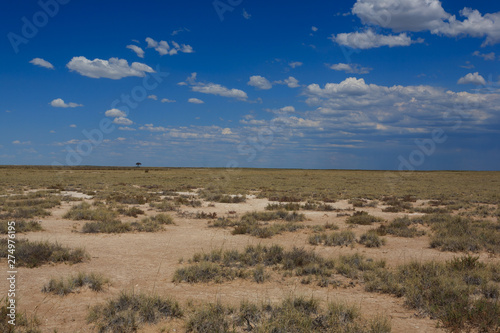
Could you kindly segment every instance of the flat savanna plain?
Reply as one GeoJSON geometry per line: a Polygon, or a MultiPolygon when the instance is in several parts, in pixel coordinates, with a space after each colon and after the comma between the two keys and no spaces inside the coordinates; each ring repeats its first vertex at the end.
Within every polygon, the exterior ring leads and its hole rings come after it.
{"type": "Polygon", "coordinates": [[[16,221],[17,307],[17,332],[392,332],[500,331],[500,172],[415,172],[263,169],[44,167],[5,167],[0,167],[0,260],[4,278],[0,280],[1,313],[0,332],[14,331],[6,321],[8,221],[16,221]]]}

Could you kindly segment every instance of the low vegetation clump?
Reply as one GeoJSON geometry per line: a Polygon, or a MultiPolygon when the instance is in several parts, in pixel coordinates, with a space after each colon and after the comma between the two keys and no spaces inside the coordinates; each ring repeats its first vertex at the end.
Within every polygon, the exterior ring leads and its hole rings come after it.
{"type": "Polygon", "coordinates": [[[406,196],[402,198],[401,199],[393,197],[387,197],[383,199],[384,203],[389,206],[381,210],[384,212],[400,212],[408,210],[411,210],[413,207],[411,203],[409,202],[415,202],[416,200],[414,197],[410,196],[406,196]]]}
{"type": "MultiPolygon", "coordinates": [[[[13,316],[15,319],[15,326],[8,322],[14,318],[9,317],[11,313],[9,307],[9,302],[7,298],[0,299],[1,304],[0,309],[0,332],[5,333],[41,333],[41,331],[38,327],[40,326],[40,322],[36,316],[29,317],[17,310],[13,316]]],[[[17,302],[16,305],[17,308],[17,302]]]]}
{"type": "Polygon", "coordinates": [[[326,287],[329,283],[321,283],[322,280],[327,281],[335,273],[341,274],[352,279],[360,279],[365,272],[385,267],[385,262],[367,259],[358,254],[342,256],[336,260],[326,259],[308,250],[296,248],[286,251],[280,245],[264,246],[248,246],[241,252],[234,250],[214,250],[208,253],[197,253],[188,261],[188,265],[175,271],[173,282],[204,283],[211,282],[220,283],[238,278],[251,279],[258,283],[262,283],[269,278],[268,269],[284,272],[284,276],[294,275],[303,277],[312,276],[318,279],[318,285],[326,287]]]}
{"type": "Polygon", "coordinates": [[[154,232],[162,230],[164,225],[174,224],[173,218],[169,215],[161,213],[155,216],[147,217],[138,222],[126,223],[116,220],[105,221],[89,222],[84,225],[82,229],[82,233],[121,233],[137,231],[140,232],[154,232]]]}
{"type": "Polygon", "coordinates": [[[339,228],[336,224],[330,223],[328,222],[323,225],[318,225],[310,226],[311,229],[315,232],[323,232],[326,230],[338,230],[339,228]]]}
{"type": "Polygon", "coordinates": [[[85,286],[94,291],[98,292],[102,291],[105,285],[109,283],[109,280],[102,275],[97,273],[79,273],[75,276],[71,276],[65,279],[61,277],[62,278],[57,279],[53,278],[42,288],[42,292],[55,294],[63,296],[76,291],[85,286]]]}
{"type": "Polygon", "coordinates": [[[242,221],[265,221],[280,220],[284,220],[288,222],[299,222],[305,220],[305,215],[300,213],[294,212],[296,211],[290,213],[282,210],[278,211],[266,212],[251,212],[244,214],[241,218],[242,221]]]}
{"type": "Polygon", "coordinates": [[[130,223],[124,223],[118,220],[110,220],[108,221],[99,221],[89,222],[85,223],[82,229],[82,233],[122,233],[129,232],[133,230],[133,228],[130,223]]]}
{"type": "MultiPolygon", "coordinates": [[[[72,249],[68,248],[56,243],[50,243],[47,241],[37,241],[33,242],[25,239],[16,239],[15,248],[16,266],[25,266],[30,268],[37,267],[45,263],[51,262],[56,263],[62,262],[77,263],[81,262],[88,258],[88,254],[82,248],[72,249]]],[[[6,258],[10,252],[7,239],[0,239],[0,258],[6,258]]]]}
{"type": "Polygon", "coordinates": [[[312,235],[309,238],[309,242],[311,245],[315,245],[336,246],[346,246],[353,245],[356,240],[355,234],[349,230],[344,230],[346,231],[335,232],[328,234],[324,233],[312,235]]]}
{"type": "MultiPolygon", "coordinates": [[[[14,221],[15,223],[14,227],[16,233],[22,233],[36,231],[42,231],[43,229],[41,225],[38,221],[14,221]]],[[[9,226],[8,223],[12,221],[0,221],[0,234],[7,234],[9,230],[9,226]]]]}
{"type": "Polygon", "coordinates": [[[74,206],[63,216],[65,219],[78,220],[87,220],[105,222],[113,221],[118,215],[118,213],[108,208],[102,204],[98,203],[94,204],[94,208],[90,203],[84,202],[74,206]]]}
{"type": "Polygon", "coordinates": [[[156,197],[151,193],[140,194],[138,193],[131,193],[113,192],[106,196],[105,199],[108,202],[115,202],[123,204],[143,204],[147,203],[151,201],[156,197]]]}
{"type": "Polygon", "coordinates": [[[373,216],[364,211],[355,211],[352,216],[348,217],[346,221],[346,223],[351,224],[366,225],[370,225],[374,223],[375,222],[379,222],[383,221],[383,219],[378,217],[373,216]]]}
{"type": "Polygon", "coordinates": [[[50,216],[50,212],[46,210],[57,206],[61,204],[61,198],[50,193],[38,192],[22,195],[17,195],[6,197],[0,197],[0,219],[28,219],[36,217],[50,216]]]}
{"type": "Polygon", "coordinates": [[[87,319],[89,323],[94,324],[97,332],[135,332],[144,324],[153,324],[164,319],[181,318],[183,313],[177,301],[170,298],[166,298],[155,295],[137,294],[122,292],[117,298],[109,300],[107,303],[91,307],[87,319]]]}
{"type": "Polygon", "coordinates": [[[181,195],[174,198],[174,203],[179,206],[182,205],[194,207],[200,207],[202,206],[202,202],[201,201],[194,198],[194,196],[191,196],[181,195]]]}
{"type": "Polygon", "coordinates": [[[152,202],[149,204],[151,207],[156,209],[162,212],[173,211],[177,211],[180,205],[180,204],[174,202],[169,200],[164,200],[160,202],[152,202]]]}
{"type": "Polygon", "coordinates": [[[500,253],[500,230],[497,223],[489,221],[475,220],[469,218],[458,216],[454,216],[447,214],[432,214],[422,218],[423,222],[429,225],[433,232],[430,242],[431,248],[437,248],[443,251],[466,252],[477,252],[483,250],[495,253],[500,253]]]}
{"type": "Polygon", "coordinates": [[[353,207],[360,207],[358,208],[365,207],[377,207],[378,203],[378,201],[374,200],[370,201],[366,199],[357,198],[353,198],[348,200],[348,203],[353,205],[353,207]]]}
{"type": "Polygon", "coordinates": [[[419,230],[413,225],[421,222],[421,219],[411,219],[407,216],[403,216],[405,217],[400,217],[396,218],[387,225],[381,225],[376,231],[379,235],[383,236],[388,234],[393,235],[398,237],[402,237],[411,238],[421,236],[425,234],[425,231],[419,230]]]}
{"type": "Polygon", "coordinates": [[[300,225],[293,222],[303,221],[306,217],[302,214],[295,212],[289,212],[282,210],[277,211],[250,212],[243,215],[239,221],[237,221],[227,218],[220,218],[215,221],[210,222],[209,227],[220,227],[224,228],[229,227],[234,227],[231,234],[247,234],[261,238],[268,238],[283,232],[291,232],[304,228],[300,225]],[[281,221],[286,221],[283,223],[269,221],[281,221]]]}
{"type": "Polygon", "coordinates": [[[246,195],[233,195],[225,194],[223,190],[219,188],[215,188],[209,187],[210,188],[200,190],[198,191],[200,197],[207,201],[213,202],[226,203],[240,203],[246,201],[246,195]]]}
{"type": "Polygon", "coordinates": [[[271,203],[267,205],[265,209],[268,210],[276,210],[295,211],[300,210],[302,206],[298,203],[271,203]]]}
{"type": "Polygon", "coordinates": [[[142,215],[146,213],[141,209],[136,207],[120,207],[116,210],[121,214],[127,216],[135,217],[135,218],[139,216],[137,215],[142,215]]]}
{"type": "Polygon", "coordinates": [[[220,303],[205,304],[195,309],[187,321],[187,332],[238,332],[242,331],[259,332],[333,332],[346,333],[350,332],[369,333],[387,333],[391,331],[391,324],[389,318],[380,316],[370,320],[362,318],[358,307],[339,302],[330,302],[325,309],[321,308],[318,301],[314,298],[296,297],[288,297],[278,304],[264,303],[258,305],[245,301],[241,302],[239,308],[227,307],[220,303]]]}
{"type": "Polygon", "coordinates": [[[395,271],[381,270],[374,270],[365,274],[366,290],[393,294],[399,297],[404,297],[406,306],[419,310],[421,313],[438,319],[443,326],[453,331],[464,331],[497,332],[500,328],[500,290],[499,286],[500,278],[500,265],[489,265],[479,262],[479,257],[463,256],[444,263],[434,262],[419,263],[415,262],[398,266],[395,271]]]}
{"type": "Polygon", "coordinates": [[[385,244],[385,239],[379,237],[376,230],[369,230],[369,231],[362,235],[361,236],[359,240],[359,243],[364,245],[367,247],[371,248],[375,247],[379,247],[385,244]]]}

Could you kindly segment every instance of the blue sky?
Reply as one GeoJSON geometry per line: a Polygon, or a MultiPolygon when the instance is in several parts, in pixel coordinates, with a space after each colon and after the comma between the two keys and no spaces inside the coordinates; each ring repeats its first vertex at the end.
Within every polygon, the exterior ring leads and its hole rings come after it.
{"type": "Polygon", "coordinates": [[[6,0],[1,3],[1,35],[0,164],[73,165],[104,165],[131,166],[140,161],[145,166],[225,167],[230,166],[249,167],[416,170],[500,170],[500,7],[496,1],[441,1],[433,0],[267,1],[226,0],[206,1],[102,1],[61,0],[21,1],[6,0]]]}

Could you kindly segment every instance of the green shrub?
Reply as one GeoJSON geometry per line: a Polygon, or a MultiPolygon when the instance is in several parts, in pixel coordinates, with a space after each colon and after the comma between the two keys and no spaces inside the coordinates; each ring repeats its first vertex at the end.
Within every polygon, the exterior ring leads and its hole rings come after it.
{"type": "Polygon", "coordinates": [[[105,222],[113,221],[117,217],[118,213],[109,209],[104,206],[99,206],[94,208],[88,203],[84,202],[80,204],[75,206],[74,206],[63,216],[65,219],[80,220],[87,220],[105,222]]]}
{"type": "Polygon", "coordinates": [[[383,221],[383,219],[373,216],[364,211],[355,211],[353,215],[349,217],[346,221],[346,223],[350,224],[369,225],[373,224],[375,222],[379,222],[383,221]]]}
{"type": "Polygon", "coordinates": [[[109,300],[107,303],[91,307],[87,318],[88,322],[94,324],[98,332],[136,332],[141,325],[146,324],[153,324],[163,319],[174,318],[179,318],[184,315],[178,303],[170,298],[163,298],[156,295],[136,294],[123,292],[115,299],[109,300]]]}
{"type": "MultiPolygon", "coordinates": [[[[16,234],[17,233],[22,233],[36,231],[42,231],[43,229],[41,225],[42,224],[37,221],[28,221],[30,222],[22,221],[15,221],[15,225],[14,225],[16,234]]],[[[0,221],[0,234],[8,234],[8,226],[9,228],[8,222],[11,222],[6,220],[7,221],[0,221]]]]}
{"type": "MultiPolygon", "coordinates": [[[[30,268],[37,267],[45,263],[50,262],[56,263],[61,262],[78,263],[83,261],[89,257],[82,248],[72,249],[64,247],[57,243],[50,243],[47,241],[37,241],[33,242],[23,239],[17,239],[15,246],[16,265],[21,266],[25,266],[30,268]]],[[[9,253],[8,250],[8,243],[7,239],[0,239],[0,257],[7,257],[9,253]]]]}
{"type": "Polygon", "coordinates": [[[385,239],[380,238],[375,230],[371,230],[363,234],[360,238],[359,243],[364,245],[369,248],[374,247],[379,247],[385,244],[385,239]]]}
{"type": "Polygon", "coordinates": [[[328,246],[346,246],[354,244],[356,240],[355,234],[352,231],[346,230],[345,231],[335,232],[328,234],[324,233],[320,234],[312,235],[309,238],[309,243],[313,245],[318,245],[322,244],[328,246]]]}
{"type": "Polygon", "coordinates": [[[128,223],[124,223],[118,220],[111,220],[109,221],[86,222],[82,228],[82,233],[123,233],[132,231],[133,229],[132,225],[128,223]]]}
{"type": "Polygon", "coordinates": [[[53,278],[42,288],[42,292],[55,294],[63,296],[73,292],[78,289],[86,285],[92,290],[97,292],[102,291],[104,285],[109,283],[109,280],[103,277],[103,275],[95,273],[79,273],[75,276],[71,276],[66,279],[62,278],[57,279],[53,278]]]}
{"type": "Polygon", "coordinates": [[[365,290],[384,292],[404,297],[406,305],[438,319],[442,325],[452,331],[460,331],[467,330],[489,332],[496,332],[500,327],[500,306],[497,298],[491,298],[489,294],[492,290],[494,296],[496,285],[491,283],[494,279],[497,270],[496,266],[480,263],[478,257],[464,256],[444,263],[430,262],[423,263],[415,262],[398,266],[394,272],[380,269],[365,273],[364,278],[366,283],[365,290]]]}
{"type": "Polygon", "coordinates": [[[417,223],[415,220],[412,220],[407,216],[404,217],[400,217],[396,218],[387,225],[382,225],[376,230],[379,235],[384,235],[389,234],[400,237],[404,237],[409,238],[421,236],[425,234],[425,231],[420,231],[414,227],[409,227],[417,223]]]}
{"type": "Polygon", "coordinates": [[[231,310],[225,308],[220,302],[215,304],[207,304],[197,309],[190,317],[187,322],[187,332],[203,333],[208,332],[224,333],[233,331],[232,326],[229,320],[228,316],[231,312],[231,310]]]}
{"type": "Polygon", "coordinates": [[[443,251],[477,252],[481,250],[485,250],[495,253],[500,253],[500,230],[497,223],[488,221],[474,220],[469,218],[457,216],[453,216],[446,214],[432,214],[424,217],[423,221],[429,225],[434,233],[431,237],[431,248],[438,248],[443,251]]]}

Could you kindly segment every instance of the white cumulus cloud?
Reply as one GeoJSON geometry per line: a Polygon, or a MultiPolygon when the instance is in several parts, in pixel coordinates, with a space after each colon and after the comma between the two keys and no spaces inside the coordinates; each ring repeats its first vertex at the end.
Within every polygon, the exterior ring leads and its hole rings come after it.
{"type": "Polygon", "coordinates": [[[110,117],[115,117],[113,118],[121,117],[125,117],[127,116],[125,112],[115,108],[108,110],[105,112],[105,116],[110,117]]]}
{"type": "Polygon", "coordinates": [[[286,85],[290,88],[296,88],[301,86],[297,83],[300,82],[295,78],[291,76],[287,78],[288,79],[278,81],[274,81],[275,84],[281,84],[286,85]]]}
{"type": "Polygon", "coordinates": [[[231,89],[225,87],[219,84],[211,83],[203,83],[196,80],[197,76],[197,72],[191,74],[191,76],[187,78],[183,85],[191,85],[191,90],[197,92],[208,94],[216,95],[226,97],[235,98],[241,100],[245,100],[248,98],[247,94],[243,91],[235,88],[231,89]]]}
{"type": "Polygon", "coordinates": [[[83,106],[82,104],[72,103],[74,102],[66,103],[60,98],[59,98],[52,100],[50,103],[50,105],[54,107],[69,108],[79,107],[83,106]]]}
{"type": "Polygon", "coordinates": [[[469,84],[482,85],[486,85],[486,82],[483,76],[479,75],[478,71],[474,73],[470,73],[463,77],[458,80],[458,84],[469,84]]]}
{"type": "Polygon", "coordinates": [[[356,64],[351,64],[340,63],[327,66],[331,69],[338,71],[343,71],[347,73],[362,74],[369,74],[372,69],[373,68],[365,67],[360,66],[362,65],[356,64]]]}
{"type": "Polygon", "coordinates": [[[134,45],[127,45],[126,48],[130,49],[135,52],[138,57],[143,58],[144,58],[144,53],[145,53],[143,49],[138,46],[134,45]]]}
{"type": "Polygon", "coordinates": [[[202,104],[205,103],[201,100],[197,98],[189,98],[188,101],[189,103],[198,104],[202,104]]]}
{"type": "Polygon", "coordinates": [[[171,100],[166,98],[164,98],[160,101],[163,103],[173,103],[177,102],[175,100],[171,100]]]}
{"type": "Polygon", "coordinates": [[[267,90],[272,88],[272,84],[264,77],[257,75],[253,76],[252,75],[247,83],[247,84],[261,90],[267,90]]]}
{"type": "Polygon", "coordinates": [[[391,47],[404,46],[408,46],[415,43],[420,43],[424,41],[421,39],[414,41],[405,32],[398,35],[384,35],[375,33],[371,28],[363,32],[342,33],[335,35],[333,35],[329,38],[338,44],[356,49],[368,49],[386,46],[391,47]]]}
{"type": "Polygon", "coordinates": [[[75,71],[84,76],[95,78],[99,78],[120,79],[126,77],[132,76],[143,77],[147,75],[144,73],[151,73],[155,72],[152,68],[142,63],[134,62],[129,66],[127,59],[111,58],[107,60],[98,59],[90,60],[82,56],[77,57],[73,57],[71,61],[66,65],[71,71],[75,71]]]}
{"type": "Polygon", "coordinates": [[[185,53],[192,53],[194,52],[193,48],[189,45],[184,44],[180,45],[174,41],[170,41],[171,45],[166,41],[161,40],[159,42],[147,36],[146,40],[148,48],[153,48],[161,55],[174,55],[180,52],[185,53]]]}
{"type": "Polygon", "coordinates": [[[125,117],[116,117],[113,121],[113,123],[120,125],[129,126],[127,125],[131,125],[134,123],[131,120],[125,117]]]}
{"type": "Polygon", "coordinates": [[[449,37],[464,36],[477,37],[475,38],[486,37],[483,46],[497,44],[500,40],[500,12],[492,13],[488,13],[483,15],[477,10],[469,8],[464,8],[459,12],[460,16],[466,18],[463,20],[457,19],[456,15],[452,15],[444,10],[439,0],[357,0],[352,9],[352,13],[356,15],[366,24],[377,25],[382,27],[391,29],[396,32],[407,31],[428,31],[433,34],[444,35],[449,37]]]}
{"type": "Polygon", "coordinates": [[[294,61],[296,62],[290,62],[289,65],[292,69],[293,68],[299,67],[303,65],[303,63],[298,61],[294,61]]]}
{"type": "Polygon", "coordinates": [[[49,62],[41,58],[35,58],[31,60],[30,63],[38,66],[50,69],[54,69],[54,66],[49,62]]]}

